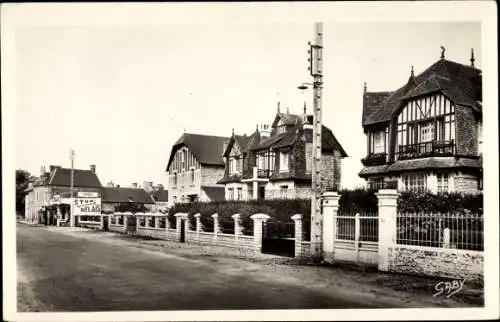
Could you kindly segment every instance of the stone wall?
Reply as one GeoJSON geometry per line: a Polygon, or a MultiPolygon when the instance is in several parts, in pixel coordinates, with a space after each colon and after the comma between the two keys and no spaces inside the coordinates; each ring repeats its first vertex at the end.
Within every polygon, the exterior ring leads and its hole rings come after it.
{"type": "Polygon", "coordinates": [[[478,178],[471,174],[468,174],[461,172],[454,176],[454,187],[455,191],[469,193],[477,193],[479,192],[478,187],[478,178]]]}
{"type": "MultiPolygon", "coordinates": [[[[223,178],[224,174],[224,166],[203,166],[201,172],[201,186],[210,186],[217,185],[216,183],[221,179],[223,178]]],[[[219,185],[222,186],[224,185],[219,185]]]]}
{"type": "Polygon", "coordinates": [[[425,247],[405,245],[397,245],[389,249],[390,253],[389,270],[394,272],[433,276],[449,278],[473,280],[478,281],[482,281],[483,277],[483,265],[484,260],[483,252],[441,248],[425,247]]]}
{"type": "Polygon", "coordinates": [[[455,105],[456,138],[457,145],[456,150],[457,154],[462,155],[477,155],[478,151],[478,143],[477,122],[472,110],[470,107],[455,105]]]}

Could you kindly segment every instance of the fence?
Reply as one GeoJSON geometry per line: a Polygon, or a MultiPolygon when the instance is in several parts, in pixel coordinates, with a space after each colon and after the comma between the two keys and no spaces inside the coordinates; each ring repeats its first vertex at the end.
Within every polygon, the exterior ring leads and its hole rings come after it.
{"type": "Polygon", "coordinates": [[[398,213],[397,218],[397,244],[404,245],[412,245],[434,247],[451,248],[469,250],[483,251],[484,247],[483,232],[484,232],[483,221],[483,215],[478,214],[422,213],[398,213]]]}

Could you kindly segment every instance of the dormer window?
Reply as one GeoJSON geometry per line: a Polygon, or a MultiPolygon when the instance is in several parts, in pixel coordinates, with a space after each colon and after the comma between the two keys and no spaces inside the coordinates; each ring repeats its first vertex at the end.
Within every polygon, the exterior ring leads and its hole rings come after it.
{"type": "Polygon", "coordinates": [[[286,124],[282,121],[284,120],[280,120],[277,126],[277,130],[276,133],[278,134],[286,132],[287,128],[286,129],[286,124]]]}

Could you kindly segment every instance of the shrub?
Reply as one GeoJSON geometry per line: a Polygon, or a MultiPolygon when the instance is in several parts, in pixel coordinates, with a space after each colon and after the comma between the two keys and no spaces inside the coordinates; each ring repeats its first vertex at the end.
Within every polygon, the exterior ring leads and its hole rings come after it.
{"type": "Polygon", "coordinates": [[[341,196],[339,202],[339,213],[373,213],[378,211],[378,200],[374,190],[359,189],[349,190],[345,189],[338,192],[341,196]]]}
{"type": "Polygon", "coordinates": [[[419,212],[428,213],[444,213],[465,214],[470,213],[483,214],[483,194],[477,194],[446,193],[434,194],[428,191],[424,192],[421,192],[403,191],[398,198],[398,211],[404,213],[415,213],[419,212]]]}

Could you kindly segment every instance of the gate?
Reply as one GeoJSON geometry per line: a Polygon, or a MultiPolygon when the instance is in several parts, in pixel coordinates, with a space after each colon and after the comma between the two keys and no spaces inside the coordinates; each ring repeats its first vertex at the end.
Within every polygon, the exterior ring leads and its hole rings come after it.
{"type": "Polygon", "coordinates": [[[295,257],[295,231],[294,222],[284,222],[272,220],[267,220],[269,221],[263,223],[262,246],[262,253],[290,257],[295,257]]]}
{"type": "Polygon", "coordinates": [[[180,242],[183,243],[185,242],[185,228],[187,221],[181,220],[180,223],[180,242]]]}
{"type": "Polygon", "coordinates": [[[374,213],[358,214],[349,213],[345,214],[340,214],[334,217],[335,233],[334,240],[334,261],[339,262],[354,263],[358,265],[376,266],[378,263],[378,214],[374,213]]]}
{"type": "Polygon", "coordinates": [[[105,216],[102,216],[103,224],[103,229],[104,231],[108,231],[109,223],[109,218],[111,218],[107,215],[103,215],[105,216]]]}
{"type": "Polygon", "coordinates": [[[127,221],[128,219],[127,226],[127,233],[134,234],[136,233],[137,219],[135,215],[130,215],[132,216],[128,216],[127,221]]]}

